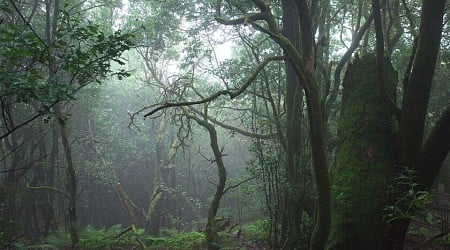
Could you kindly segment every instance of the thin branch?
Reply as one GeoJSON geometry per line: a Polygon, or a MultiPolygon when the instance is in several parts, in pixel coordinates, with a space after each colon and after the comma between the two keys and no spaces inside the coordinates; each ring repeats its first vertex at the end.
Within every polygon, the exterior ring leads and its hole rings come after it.
{"type": "Polygon", "coordinates": [[[17,125],[10,129],[6,132],[0,136],[0,140],[1,140],[7,137],[20,128],[28,124],[38,118],[45,114],[47,112],[54,106],[61,101],[59,100],[57,100],[50,105],[46,107],[42,110],[37,112],[37,114],[36,114],[27,120],[18,125],[17,125]]]}
{"type": "Polygon", "coordinates": [[[326,114],[328,117],[329,112],[337,97],[340,84],[342,70],[349,60],[350,60],[353,53],[359,45],[359,44],[365,33],[368,29],[374,17],[373,13],[371,13],[365,22],[361,27],[355,36],[348,50],[344,54],[336,67],[334,75],[334,81],[332,89],[330,95],[326,104],[326,114]]]}
{"type": "Polygon", "coordinates": [[[9,1],[15,10],[19,15],[20,17],[27,26],[44,46],[47,47],[47,45],[45,41],[40,37],[31,25],[26,19],[20,11],[16,4],[15,4],[13,0],[9,0],[9,1]]]}
{"type": "Polygon", "coordinates": [[[415,57],[417,50],[418,40],[419,40],[418,36],[414,36],[413,44],[410,57],[404,74],[402,82],[402,87],[403,85],[404,91],[402,92],[406,93],[406,90],[408,85],[409,79],[413,65],[415,57]]]}
{"type": "Polygon", "coordinates": [[[223,195],[224,195],[230,190],[236,188],[245,183],[256,178],[257,177],[249,177],[251,178],[245,179],[243,180],[234,185],[228,186],[228,187],[224,189],[223,195]]]}
{"type": "MultiPolygon", "coordinates": [[[[275,134],[260,134],[249,132],[234,126],[229,125],[219,121],[214,118],[210,116],[205,117],[213,123],[221,127],[232,131],[245,136],[252,138],[265,139],[269,139],[273,138],[277,135],[275,134]]],[[[190,107],[190,111],[191,111],[199,115],[203,115],[201,112],[197,110],[192,107],[190,107]]]]}
{"type": "Polygon", "coordinates": [[[211,163],[211,164],[215,162],[215,160],[214,159],[210,159],[207,157],[202,153],[201,154],[200,148],[197,153],[198,154],[207,161],[211,163]]]}
{"type": "Polygon", "coordinates": [[[244,83],[242,86],[234,91],[228,90],[224,90],[217,92],[214,94],[201,100],[196,101],[178,102],[168,102],[161,104],[153,105],[158,106],[151,111],[144,115],[144,119],[145,118],[152,115],[161,110],[166,109],[172,107],[181,107],[194,105],[199,104],[207,103],[212,101],[223,95],[228,95],[231,100],[242,94],[254,81],[260,72],[269,62],[279,60],[283,60],[286,58],[283,56],[273,56],[265,59],[262,63],[257,66],[250,76],[244,83]]]}
{"type": "Polygon", "coordinates": [[[206,170],[204,170],[205,175],[208,182],[213,185],[217,187],[219,185],[213,182],[209,179],[209,176],[206,170]]]}
{"type": "Polygon", "coordinates": [[[51,186],[33,186],[35,187],[29,186],[27,183],[27,187],[28,189],[39,190],[49,190],[54,191],[64,196],[65,198],[70,199],[70,195],[59,189],[51,186]]]}
{"type": "Polygon", "coordinates": [[[378,82],[379,91],[382,98],[384,102],[388,105],[392,112],[396,115],[397,119],[400,119],[400,111],[393,100],[389,95],[386,90],[384,66],[385,65],[384,44],[384,37],[381,16],[381,7],[380,0],[372,0],[372,9],[374,16],[374,21],[376,40],[376,63],[378,82]]]}

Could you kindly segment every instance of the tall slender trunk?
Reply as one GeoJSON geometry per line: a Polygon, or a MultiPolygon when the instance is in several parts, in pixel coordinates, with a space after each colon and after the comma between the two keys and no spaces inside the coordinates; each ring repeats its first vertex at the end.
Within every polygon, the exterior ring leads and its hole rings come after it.
{"type": "MultiPolygon", "coordinates": [[[[400,171],[406,167],[416,169],[420,178],[419,188],[425,190],[430,189],[434,178],[438,173],[442,163],[449,150],[448,146],[440,147],[433,147],[439,144],[444,145],[438,140],[432,141],[434,137],[430,137],[425,146],[423,142],[424,136],[425,123],[433,78],[440,46],[440,42],[442,35],[443,19],[445,8],[445,0],[422,0],[422,13],[419,34],[419,38],[412,71],[405,87],[399,126],[399,132],[397,138],[397,164],[400,171]],[[432,159],[434,154],[441,155],[440,160],[436,161],[432,165],[428,165],[428,161],[432,159]],[[427,154],[427,150],[431,148],[435,148],[435,153],[431,154],[427,154]]],[[[410,220],[397,220],[394,221],[389,234],[389,239],[390,249],[402,249],[410,220]]],[[[446,124],[437,130],[436,134],[444,138],[448,138],[448,123],[443,123],[446,124]]],[[[447,118],[445,113],[442,117],[443,121],[447,118]]]]}
{"type": "Polygon", "coordinates": [[[8,151],[12,152],[12,159],[9,165],[8,171],[2,184],[2,190],[0,190],[0,197],[4,202],[1,212],[1,218],[0,225],[5,231],[5,235],[13,239],[18,232],[17,222],[17,218],[16,201],[18,189],[18,184],[17,169],[19,169],[20,160],[21,158],[20,153],[18,150],[19,145],[17,139],[17,135],[13,133],[9,138],[3,139],[4,144],[8,150],[8,151]]]}
{"type": "MultiPolygon", "coordinates": [[[[299,247],[301,234],[300,229],[303,214],[302,201],[301,197],[304,190],[301,189],[301,157],[302,129],[301,127],[303,99],[303,92],[299,83],[297,75],[294,68],[288,60],[285,61],[286,75],[286,117],[287,121],[286,132],[286,175],[287,183],[286,188],[287,216],[285,220],[287,224],[287,240],[283,247],[290,249],[295,249],[299,247]]],[[[294,3],[287,0],[283,0],[283,25],[282,34],[287,37],[290,41],[298,47],[299,41],[299,27],[297,14],[294,3]]]]}
{"type": "Polygon", "coordinates": [[[208,219],[205,230],[208,247],[209,250],[218,249],[220,248],[216,245],[217,237],[217,227],[215,219],[217,212],[219,207],[220,201],[224,193],[226,179],[226,175],[227,175],[224,163],[222,158],[222,154],[219,148],[217,138],[217,133],[215,129],[212,125],[208,124],[201,124],[208,130],[210,137],[210,146],[213,151],[218,172],[219,176],[219,181],[216,187],[216,191],[210,204],[208,210],[208,219]]]}
{"type": "MultiPolygon", "coordinates": [[[[65,157],[67,166],[67,173],[66,171],[67,180],[66,187],[69,193],[68,217],[69,221],[69,232],[71,237],[72,249],[78,249],[79,245],[79,239],[78,232],[76,207],[77,189],[77,180],[76,176],[75,167],[72,158],[72,151],[68,139],[68,137],[65,125],[60,123],[59,129],[65,157]]],[[[58,119],[63,119],[60,104],[56,104],[54,107],[55,112],[57,115],[58,119]]]]}
{"type": "Polygon", "coordinates": [[[146,227],[148,231],[152,235],[159,235],[164,211],[165,192],[166,184],[164,178],[164,168],[166,161],[166,127],[167,123],[166,118],[163,117],[160,123],[158,132],[158,136],[156,146],[156,158],[154,174],[154,189],[150,198],[149,207],[147,213],[147,223],[146,227]]]}
{"type": "Polygon", "coordinates": [[[194,120],[208,131],[210,139],[210,145],[212,150],[214,154],[214,159],[217,166],[218,174],[218,182],[216,185],[216,190],[210,203],[208,209],[208,214],[207,223],[205,227],[206,242],[209,250],[215,250],[220,248],[217,244],[217,232],[218,232],[215,218],[219,207],[222,196],[224,195],[227,172],[223,160],[222,153],[219,147],[218,143],[217,132],[215,128],[212,124],[208,123],[206,119],[204,120],[196,116],[189,114],[187,110],[184,110],[186,116],[190,119],[194,120]]]}

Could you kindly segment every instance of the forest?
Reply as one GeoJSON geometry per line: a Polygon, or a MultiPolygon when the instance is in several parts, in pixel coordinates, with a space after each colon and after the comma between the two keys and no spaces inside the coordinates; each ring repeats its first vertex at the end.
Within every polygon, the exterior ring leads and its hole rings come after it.
{"type": "Polygon", "coordinates": [[[184,0],[0,0],[0,249],[236,249],[249,250],[268,249],[353,250],[450,249],[450,237],[450,4],[445,0],[184,0]]]}

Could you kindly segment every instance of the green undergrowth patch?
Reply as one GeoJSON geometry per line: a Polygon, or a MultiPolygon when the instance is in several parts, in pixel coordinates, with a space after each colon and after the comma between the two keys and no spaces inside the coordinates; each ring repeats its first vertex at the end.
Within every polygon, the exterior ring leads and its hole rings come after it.
{"type": "MultiPolygon", "coordinates": [[[[80,233],[80,249],[92,250],[97,249],[121,249],[125,248],[132,249],[138,249],[140,246],[136,238],[141,238],[145,230],[141,229],[129,228],[124,228],[120,225],[116,225],[109,228],[95,228],[91,226],[85,227],[80,233]]],[[[59,248],[65,248],[69,247],[71,242],[69,234],[59,229],[57,232],[44,239],[43,244],[53,246],[59,248]]]]}
{"type": "MultiPolygon", "coordinates": [[[[174,230],[169,230],[163,233],[163,236],[156,237],[147,235],[144,229],[140,229],[132,227],[125,228],[120,225],[116,225],[109,228],[95,228],[91,226],[86,227],[80,231],[80,242],[79,249],[88,250],[140,249],[159,250],[178,249],[183,250],[206,249],[205,241],[205,237],[203,233],[195,231],[187,232],[182,232],[174,230]]],[[[71,241],[69,233],[62,230],[58,230],[38,243],[32,244],[22,241],[18,241],[13,245],[14,249],[71,249],[71,241]]]]}
{"type": "Polygon", "coordinates": [[[155,237],[149,237],[145,238],[146,244],[147,242],[148,249],[160,250],[171,249],[189,250],[190,249],[205,249],[205,235],[201,232],[194,231],[186,232],[181,232],[174,230],[170,230],[165,232],[165,236],[155,237]]]}
{"type": "Polygon", "coordinates": [[[267,242],[270,236],[270,232],[269,231],[270,225],[268,220],[262,220],[262,219],[256,221],[252,223],[245,224],[243,227],[243,231],[245,232],[245,238],[248,240],[256,241],[267,242]]]}

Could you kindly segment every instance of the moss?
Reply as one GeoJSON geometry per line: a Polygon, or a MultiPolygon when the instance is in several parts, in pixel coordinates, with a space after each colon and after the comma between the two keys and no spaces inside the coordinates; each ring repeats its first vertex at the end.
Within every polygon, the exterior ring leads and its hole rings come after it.
{"type": "Polygon", "coordinates": [[[164,191],[161,190],[161,188],[157,188],[152,195],[147,213],[147,229],[149,234],[154,235],[159,235],[160,225],[162,215],[163,211],[164,191]]]}
{"type": "MultiPolygon", "coordinates": [[[[340,121],[338,130],[339,148],[336,167],[332,171],[331,197],[332,201],[332,227],[328,245],[328,249],[383,249],[384,245],[383,234],[384,226],[382,220],[382,209],[384,205],[387,184],[390,177],[391,164],[390,153],[390,147],[392,139],[392,116],[388,107],[382,99],[378,87],[375,64],[375,56],[371,54],[365,54],[361,58],[357,58],[348,70],[344,79],[344,85],[343,98],[340,121]]],[[[390,63],[386,63],[386,84],[389,95],[394,95],[397,76],[390,63]]]]}
{"type": "Polygon", "coordinates": [[[149,207],[147,215],[149,219],[150,218],[155,214],[155,213],[160,206],[161,201],[162,203],[162,199],[163,193],[161,192],[157,192],[159,193],[156,193],[152,196],[149,207]]]}

